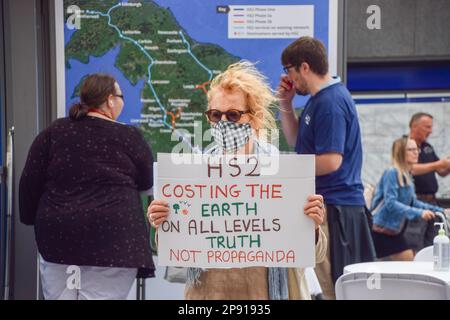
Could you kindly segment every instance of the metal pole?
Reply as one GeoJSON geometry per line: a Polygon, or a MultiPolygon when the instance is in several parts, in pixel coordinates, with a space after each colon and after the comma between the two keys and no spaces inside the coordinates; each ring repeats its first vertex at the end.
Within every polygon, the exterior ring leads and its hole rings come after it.
{"type": "Polygon", "coordinates": [[[144,300],[146,299],[145,288],[145,279],[139,278],[136,281],[136,300],[144,300]]]}
{"type": "Polygon", "coordinates": [[[7,152],[6,156],[7,160],[6,166],[7,174],[7,185],[6,189],[7,193],[7,213],[6,228],[7,232],[6,239],[5,272],[4,297],[4,300],[9,300],[10,290],[10,270],[12,246],[12,234],[13,212],[13,196],[14,192],[13,187],[14,161],[14,126],[9,131],[7,145],[7,152]]]}

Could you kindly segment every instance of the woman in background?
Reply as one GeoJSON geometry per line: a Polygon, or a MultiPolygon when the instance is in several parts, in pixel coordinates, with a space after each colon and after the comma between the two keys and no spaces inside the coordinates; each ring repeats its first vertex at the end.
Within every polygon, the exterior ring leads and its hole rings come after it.
{"type": "Polygon", "coordinates": [[[32,144],[20,182],[19,200],[21,221],[28,225],[34,225],[40,258],[40,268],[43,291],[45,299],[126,299],[139,270],[139,277],[154,277],[154,269],[149,237],[139,192],[152,188],[152,166],[153,162],[151,150],[138,129],[116,122],[124,106],[124,98],[119,85],[113,77],[101,74],[93,74],[85,79],[80,90],[80,102],[70,108],[70,117],[57,120],[40,134],[32,144]]]}
{"type": "Polygon", "coordinates": [[[412,165],[418,162],[419,150],[415,141],[407,137],[403,137],[395,141],[392,147],[392,157],[393,167],[385,171],[377,188],[372,203],[372,212],[374,215],[374,222],[372,234],[378,258],[390,258],[391,260],[410,261],[414,259],[414,252],[407,244],[404,234],[406,228],[407,220],[418,219],[430,220],[435,217],[434,212],[443,212],[448,210],[429,204],[417,200],[411,174],[412,165]]]}

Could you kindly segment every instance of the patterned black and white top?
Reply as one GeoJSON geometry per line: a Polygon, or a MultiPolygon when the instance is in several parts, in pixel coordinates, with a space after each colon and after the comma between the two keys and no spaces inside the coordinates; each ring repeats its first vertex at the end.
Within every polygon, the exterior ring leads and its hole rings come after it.
{"type": "Polygon", "coordinates": [[[70,265],[127,268],[139,268],[139,277],[154,277],[154,264],[152,258],[149,233],[139,191],[149,190],[153,184],[153,158],[149,146],[137,128],[89,116],[79,121],[73,121],[68,118],[58,120],[40,134],[32,144],[20,182],[19,200],[21,222],[30,225],[34,225],[39,252],[46,261],[56,263],[70,265]]]}

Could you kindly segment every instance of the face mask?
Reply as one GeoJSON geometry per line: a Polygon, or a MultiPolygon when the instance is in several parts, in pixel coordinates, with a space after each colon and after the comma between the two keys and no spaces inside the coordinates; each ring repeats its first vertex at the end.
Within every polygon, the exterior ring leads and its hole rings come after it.
{"type": "Polygon", "coordinates": [[[247,144],[249,140],[252,135],[252,130],[251,126],[247,123],[243,124],[239,124],[227,121],[220,121],[217,123],[212,125],[212,135],[216,143],[227,153],[235,153],[247,144]]]}

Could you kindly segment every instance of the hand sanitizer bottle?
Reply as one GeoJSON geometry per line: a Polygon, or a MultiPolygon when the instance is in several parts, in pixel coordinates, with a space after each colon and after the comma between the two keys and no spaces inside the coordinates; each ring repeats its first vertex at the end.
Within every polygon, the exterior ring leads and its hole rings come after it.
{"type": "Polygon", "coordinates": [[[445,223],[435,223],[435,225],[439,225],[440,229],[438,235],[434,239],[433,243],[434,269],[436,271],[449,271],[450,261],[450,242],[449,238],[445,235],[445,231],[443,228],[445,223]]]}

